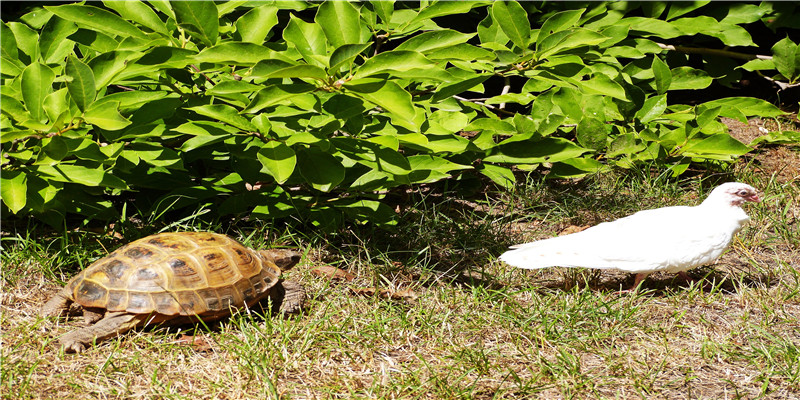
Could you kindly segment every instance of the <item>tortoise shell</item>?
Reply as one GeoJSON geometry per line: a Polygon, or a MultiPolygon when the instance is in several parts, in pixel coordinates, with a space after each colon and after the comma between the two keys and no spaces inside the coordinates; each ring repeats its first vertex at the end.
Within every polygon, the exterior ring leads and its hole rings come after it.
{"type": "Polygon", "coordinates": [[[178,232],[157,234],[140,239],[123,246],[92,264],[69,281],[66,287],[75,302],[86,308],[95,308],[139,314],[157,313],[169,316],[215,314],[228,314],[231,309],[253,304],[266,296],[279,280],[281,271],[276,265],[261,254],[224,235],[207,232],[178,232]]]}

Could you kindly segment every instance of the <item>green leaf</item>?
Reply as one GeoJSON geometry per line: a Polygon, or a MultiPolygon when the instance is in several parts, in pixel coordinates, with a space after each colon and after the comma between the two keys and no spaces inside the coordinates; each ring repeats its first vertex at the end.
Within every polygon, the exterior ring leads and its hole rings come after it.
{"type": "Polygon", "coordinates": [[[131,23],[104,9],[88,5],[70,4],[58,6],[45,6],[44,8],[63,19],[74,22],[79,25],[113,35],[117,35],[123,38],[132,37],[142,39],[148,39],[147,35],[131,23]]]}
{"type": "Polygon", "coordinates": [[[655,56],[652,63],[652,68],[654,73],[656,89],[658,94],[664,94],[670,87],[672,79],[671,71],[666,63],[662,61],[659,57],[655,56]]]}
{"type": "Polygon", "coordinates": [[[776,69],[773,59],[755,59],[751,60],[739,67],[748,71],[771,70],[776,69]]]}
{"type": "Polygon", "coordinates": [[[2,200],[11,211],[12,213],[16,214],[25,207],[27,196],[27,176],[22,171],[16,170],[5,171],[5,169],[0,177],[0,194],[2,200]]]}
{"type": "Polygon", "coordinates": [[[67,98],[67,89],[65,88],[54,92],[44,98],[43,107],[48,117],[48,118],[54,129],[59,129],[66,124],[68,120],[77,115],[74,115],[69,112],[69,102],[67,98]]]}
{"type": "Polygon", "coordinates": [[[558,12],[550,16],[542,25],[538,33],[536,41],[539,42],[543,40],[547,37],[555,33],[572,27],[577,24],[585,9],[579,9],[575,10],[569,10],[558,12]]]}
{"type": "Polygon", "coordinates": [[[401,118],[406,121],[413,123],[416,115],[416,110],[413,104],[411,94],[407,92],[395,82],[391,81],[364,79],[351,81],[343,86],[355,94],[355,95],[381,107],[387,111],[401,118]]]}
{"type": "Polygon", "coordinates": [[[630,31],[642,32],[642,36],[655,36],[661,39],[668,39],[684,35],[684,32],[674,26],[670,23],[662,20],[650,18],[638,17],[627,17],[617,22],[616,25],[621,26],[629,26],[630,31]]]}
{"type": "Polygon", "coordinates": [[[310,78],[325,82],[327,76],[326,72],[322,68],[312,65],[302,64],[304,65],[296,65],[274,71],[264,76],[264,78],[310,78]]]}
{"type": "Polygon", "coordinates": [[[65,74],[70,78],[67,83],[67,88],[71,97],[75,102],[81,111],[86,111],[87,107],[93,102],[96,94],[94,75],[91,68],[73,56],[71,54],[67,59],[65,67],[65,74]]]}
{"type": "Polygon", "coordinates": [[[120,74],[117,78],[122,79],[144,75],[168,68],[183,68],[196,61],[192,58],[197,54],[194,50],[184,49],[175,47],[159,46],[151,49],[134,63],[129,62],[127,66],[120,74]]]}
{"type": "Polygon", "coordinates": [[[256,83],[260,83],[267,80],[267,78],[274,72],[292,67],[309,65],[309,64],[297,62],[278,59],[267,59],[260,61],[250,69],[249,73],[246,74],[246,78],[256,83]]]}
{"type": "Polygon", "coordinates": [[[565,160],[579,156],[589,150],[582,148],[570,141],[562,138],[552,137],[548,137],[543,139],[535,141],[517,141],[506,144],[501,144],[489,150],[487,157],[484,157],[483,161],[488,162],[518,164],[535,164],[547,162],[556,162],[565,160]]]}
{"type": "Polygon", "coordinates": [[[405,71],[417,68],[427,68],[435,64],[426,58],[421,53],[414,51],[407,51],[393,50],[387,52],[381,53],[369,59],[357,69],[355,75],[360,78],[375,74],[382,73],[389,71],[405,71]]]}
{"type": "Polygon", "coordinates": [[[414,171],[419,170],[430,170],[448,174],[450,171],[457,170],[472,169],[472,166],[458,164],[438,156],[430,155],[416,155],[407,157],[410,170],[414,171]]]}
{"type": "Polygon", "coordinates": [[[716,107],[721,107],[724,112],[720,114],[725,116],[724,111],[729,108],[733,108],[737,109],[747,116],[776,117],[786,114],[784,112],[770,103],[763,100],[749,97],[731,97],[710,101],[702,104],[708,109],[716,107]]]}
{"type": "Polygon", "coordinates": [[[246,66],[254,65],[260,61],[272,59],[275,55],[275,51],[257,44],[240,42],[225,42],[218,45],[206,48],[192,58],[197,62],[225,64],[230,64],[246,66]]]}
{"type": "Polygon", "coordinates": [[[407,25],[410,25],[437,17],[449,15],[453,15],[467,13],[474,7],[486,4],[489,2],[477,1],[438,1],[422,9],[407,25]]]}
{"type": "Polygon", "coordinates": [[[728,160],[735,156],[744,155],[752,149],[727,134],[716,134],[700,140],[691,140],[682,150],[682,154],[688,156],[694,155],[706,158],[710,158],[724,160],[728,160]]]}
{"type": "Polygon", "coordinates": [[[107,53],[101,54],[92,59],[88,64],[92,70],[95,81],[95,86],[102,88],[108,86],[127,66],[127,62],[132,58],[139,55],[131,51],[113,51],[107,53]]]}
{"type": "Polygon", "coordinates": [[[35,29],[40,29],[52,18],[53,14],[39,6],[31,6],[26,14],[19,17],[19,20],[23,22],[29,26],[35,29]]]}
{"type": "Polygon", "coordinates": [[[576,137],[579,143],[582,147],[597,150],[603,150],[606,146],[608,137],[608,133],[604,122],[595,118],[588,117],[582,119],[578,125],[576,131],[576,137]]]}
{"type": "MultiPolygon", "coordinates": [[[[120,156],[125,157],[126,152],[128,157],[132,157],[137,158],[151,165],[158,167],[173,167],[177,169],[182,169],[182,159],[175,151],[160,144],[156,143],[132,142],[125,149],[120,156]]],[[[173,176],[172,179],[180,179],[179,176],[173,176]]]]}
{"type": "Polygon", "coordinates": [[[37,166],[37,172],[47,175],[53,180],[60,182],[75,183],[91,187],[108,187],[120,189],[128,189],[124,181],[110,174],[99,167],[88,167],[80,165],[66,164],[58,164],[60,165],[46,166],[48,165],[37,166]]]}
{"type": "Polygon", "coordinates": [[[356,57],[370,46],[369,44],[347,44],[340,47],[333,51],[329,60],[330,71],[334,72],[338,72],[342,67],[346,66],[348,70],[352,69],[352,64],[356,57]]]}
{"type": "Polygon", "coordinates": [[[642,123],[647,123],[657,118],[663,114],[667,106],[667,98],[665,94],[664,95],[660,95],[649,98],[645,101],[641,109],[639,109],[635,115],[642,123]]]}
{"type": "Polygon", "coordinates": [[[330,154],[321,151],[314,148],[308,148],[299,152],[298,168],[301,175],[313,188],[324,192],[328,192],[344,180],[345,173],[345,168],[339,160],[330,154]]]}
{"type": "Polygon", "coordinates": [[[315,56],[326,55],[327,49],[325,34],[319,24],[307,23],[292,14],[288,23],[283,31],[283,37],[286,42],[297,49],[297,50],[308,63],[322,66],[315,56]]]}
{"type": "Polygon", "coordinates": [[[14,33],[5,23],[0,23],[0,56],[11,60],[18,61],[19,59],[19,52],[18,47],[14,33]]]}
{"type": "Polygon", "coordinates": [[[719,115],[721,111],[721,107],[716,107],[707,109],[698,115],[696,119],[697,121],[698,128],[701,129],[705,127],[715,121],[719,115]]]}
{"type": "Polygon", "coordinates": [[[67,38],[98,52],[107,52],[115,50],[119,47],[119,42],[110,36],[100,32],[83,28],[78,30],[67,38]]]}
{"type": "Polygon", "coordinates": [[[504,33],[510,38],[513,43],[524,51],[527,47],[531,34],[531,29],[527,13],[517,1],[495,1],[492,6],[491,10],[492,18],[497,22],[504,33]]]}
{"type": "Polygon", "coordinates": [[[773,61],[778,72],[792,82],[796,81],[800,75],[800,47],[787,37],[778,42],[772,47],[773,61]]]}
{"type": "Polygon", "coordinates": [[[606,165],[596,160],[589,158],[574,158],[572,159],[564,160],[554,164],[551,169],[547,177],[558,178],[577,178],[609,169],[606,165]]]}
{"type": "Polygon", "coordinates": [[[362,43],[361,36],[362,27],[359,13],[351,3],[346,1],[327,1],[320,4],[315,17],[315,22],[320,25],[329,43],[335,47],[339,47],[346,44],[358,44],[362,43]]]}
{"type": "Polygon", "coordinates": [[[138,111],[144,106],[148,104],[164,98],[168,96],[174,100],[178,97],[174,94],[170,94],[164,91],[125,91],[108,95],[97,101],[118,101],[120,109],[134,109],[138,111]]]}
{"type": "Polygon", "coordinates": [[[71,51],[71,47],[75,45],[68,42],[66,38],[78,30],[78,27],[73,23],[57,17],[50,19],[46,25],[42,30],[39,39],[39,49],[42,59],[45,63],[63,62],[63,58],[71,51]]]}
{"type": "MultiPolygon", "coordinates": [[[[9,96],[4,93],[0,98],[0,109],[3,114],[7,115],[11,118],[18,122],[23,122],[30,119],[30,115],[25,109],[21,103],[16,98],[9,96]]],[[[3,135],[3,139],[5,139],[5,134],[7,133],[4,128],[3,135]]]]}
{"type": "Polygon", "coordinates": [[[302,84],[271,85],[262,89],[256,94],[251,102],[241,113],[256,113],[265,108],[274,105],[303,93],[311,92],[317,88],[312,85],[303,83],[302,84]]]}
{"type": "Polygon", "coordinates": [[[479,85],[488,79],[491,75],[480,75],[450,84],[442,84],[434,93],[431,99],[431,103],[437,103],[456,95],[460,94],[473,88],[479,85]]]}
{"type": "Polygon", "coordinates": [[[586,29],[581,28],[571,31],[563,31],[548,37],[537,46],[537,58],[542,59],[566,50],[570,50],[585,46],[593,46],[607,41],[608,37],[596,32],[586,29]]]}
{"type": "Polygon", "coordinates": [[[705,71],[696,69],[689,67],[678,67],[671,70],[671,79],[670,90],[680,90],[695,89],[693,90],[703,89],[709,86],[714,81],[705,71]]]}
{"type": "Polygon", "coordinates": [[[226,123],[245,131],[252,132],[257,131],[257,128],[245,117],[239,114],[236,109],[230,106],[222,104],[214,104],[191,107],[186,108],[197,113],[226,123]]]}
{"type": "Polygon", "coordinates": [[[394,11],[394,0],[389,1],[383,0],[370,0],[370,4],[372,5],[374,9],[376,14],[380,17],[383,23],[385,24],[390,22],[394,11]]]}
{"type": "Polygon", "coordinates": [[[782,144],[791,144],[795,145],[800,144],[800,132],[792,131],[775,131],[759,137],[750,142],[750,146],[754,146],[761,143],[782,144]]]}
{"type": "Polygon", "coordinates": [[[213,95],[221,95],[243,93],[254,93],[261,89],[263,86],[253,84],[243,81],[235,81],[223,81],[206,90],[206,94],[213,95]]]}
{"type": "Polygon", "coordinates": [[[258,159],[270,175],[276,180],[278,184],[282,184],[287,181],[294,171],[297,163],[297,158],[295,153],[290,147],[283,143],[278,141],[269,141],[260,148],[257,155],[258,159]]]}
{"type": "Polygon", "coordinates": [[[33,61],[37,56],[38,43],[39,37],[37,33],[24,24],[16,22],[9,22],[7,25],[12,32],[19,50],[23,53],[29,56],[33,61]]]}
{"type": "Polygon", "coordinates": [[[601,94],[625,101],[631,101],[627,93],[621,85],[603,74],[596,74],[586,81],[581,81],[580,84],[584,91],[589,94],[601,94]]]}
{"type": "Polygon", "coordinates": [[[685,2],[676,2],[670,3],[670,5],[666,20],[670,20],[695,10],[709,3],[709,1],[687,1],[685,2]]]}
{"type": "Polygon", "coordinates": [[[47,118],[42,107],[45,97],[53,92],[52,85],[56,76],[50,68],[37,62],[30,65],[22,72],[21,79],[22,98],[26,108],[33,118],[40,122],[47,118]]]}
{"type": "Polygon", "coordinates": [[[381,144],[362,140],[343,137],[332,139],[332,142],[341,153],[353,160],[376,170],[383,171],[396,175],[407,175],[410,171],[410,165],[407,159],[397,151],[381,144]]]}
{"type": "Polygon", "coordinates": [[[750,35],[744,28],[734,25],[721,23],[712,17],[704,16],[697,16],[699,17],[683,18],[670,22],[673,26],[680,30],[686,35],[690,35],[703,34],[717,38],[721,40],[723,44],[731,46],[755,46],[750,35]]]}
{"type": "Polygon", "coordinates": [[[497,58],[493,52],[465,43],[457,44],[450,47],[438,49],[427,53],[426,57],[431,60],[463,60],[467,61],[488,60],[493,60],[497,58]]]}
{"type": "Polygon", "coordinates": [[[771,10],[771,6],[765,7],[763,3],[760,5],[741,3],[732,3],[725,6],[726,13],[725,17],[720,22],[734,25],[752,23],[757,21],[771,10]]]}
{"type": "Polygon", "coordinates": [[[496,165],[483,163],[478,169],[479,172],[490,179],[499,186],[507,190],[512,190],[516,181],[513,173],[510,169],[496,165]]]}
{"type": "Polygon", "coordinates": [[[166,26],[152,9],[142,2],[136,1],[113,1],[103,0],[104,6],[114,10],[124,18],[128,20],[133,21],[163,35],[169,35],[169,31],[167,30],[166,26]]]}
{"type": "Polygon", "coordinates": [[[448,49],[456,45],[465,43],[476,35],[474,34],[467,34],[448,29],[424,32],[405,41],[395,48],[394,51],[403,50],[410,50],[419,52],[425,54],[434,50],[441,49],[448,49]]]}
{"type": "Polygon", "coordinates": [[[386,225],[390,226],[396,224],[395,215],[393,210],[385,204],[374,200],[359,199],[351,198],[343,198],[331,203],[334,207],[345,212],[349,217],[354,219],[358,222],[367,223],[367,222],[378,225],[386,225]]]}
{"type": "Polygon", "coordinates": [[[125,118],[118,112],[119,102],[115,101],[107,101],[105,102],[97,102],[88,108],[84,114],[84,117],[87,122],[103,129],[112,131],[122,129],[131,124],[131,121],[125,118]]]}
{"type": "Polygon", "coordinates": [[[263,5],[253,8],[238,19],[235,24],[237,33],[240,35],[243,42],[248,42],[261,45],[264,42],[270,31],[278,22],[278,16],[277,18],[278,9],[271,5],[263,5]]]}
{"type": "Polygon", "coordinates": [[[581,105],[582,99],[582,95],[579,91],[569,87],[561,87],[553,94],[552,99],[553,103],[559,106],[564,116],[571,118],[572,122],[576,123],[582,119],[584,115],[584,111],[581,105]]]}
{"type": "Polygon", "coordinates": [[[486,44],[493,43],[503,47],[505,50],[505,46],[510,39],[506,36],[492,17],[491,13],[487,13],[487,16],[478,24],[477,30],[479,38],[482,44],[486,44]]]}
{"type": "Polygon", "coordinates": [[[201,41],[207,46],[213,46],[217,41],[219,30],[219,17],[216,5],[210,1],[179,1],[169,3],[175,13],[176,21],[189,35],[201,41]]]}

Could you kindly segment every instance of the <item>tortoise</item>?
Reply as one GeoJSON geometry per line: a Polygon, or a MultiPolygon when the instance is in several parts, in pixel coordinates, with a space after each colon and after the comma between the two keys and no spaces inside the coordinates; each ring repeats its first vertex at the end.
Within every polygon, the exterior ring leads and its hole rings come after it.
{"type": "Polygon", "coordinates": [[[70,306],[83,314],[87,326],[63,335],[59,341],[66,352],[80,352],[95,343],[121,334],[135,328],[153,324],[174,326],[201,321],[212,322],[230,316],[234,310],[252,306],[268,297],[272,299],[272,312],[294,313],[302,309],[305,299],[305,290],[298,283],[280,280],[281,274],[299,262],[300,254],[292,250],[273,249],[256,251],[227,236],[209,232],[174,232],[151,235],[125,245],[95,262],[74,277],[43,306],[40,313],[46,317],[56,317],[70,313],[70,306]]]}

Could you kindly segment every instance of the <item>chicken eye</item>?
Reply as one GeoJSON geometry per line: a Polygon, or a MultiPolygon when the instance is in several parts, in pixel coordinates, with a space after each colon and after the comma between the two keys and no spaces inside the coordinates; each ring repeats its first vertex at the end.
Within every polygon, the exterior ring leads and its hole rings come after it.
{"type": "Polygon", "coordinates": [[[747,190],[740,190],[737,194],[742,197],[746,197],[749,194],[747,190]]]}

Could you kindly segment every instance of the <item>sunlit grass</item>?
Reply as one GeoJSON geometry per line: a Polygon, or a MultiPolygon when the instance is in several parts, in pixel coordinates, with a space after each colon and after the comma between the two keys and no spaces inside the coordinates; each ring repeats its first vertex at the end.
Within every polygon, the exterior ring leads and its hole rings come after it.
{"type": "Polygon", "coordinates": [[[755,175],[738,178],[765,190],[765,202],[747,207],[753,219],[718,263],[691,272],[701,283],[683,283],[667,274],[654,274],[637,294],[617,294],[618,287],[631,279],[622,273],[559,269],[527,271],[505,266],[495,259],[509,244],[550,236],[572,225],[594,224],[626,215],[643,208],[699,203],[714,185],[697,180],[671,181],[626,175],[594,178],[571,184],[532,179],[515,193],[493,195],[470,201],[441,197],[419,198],[407,204],[399,227],[393,233],[362,227],[332,235],[280,227],[225,228],[188,219],[169,228],[177,230],[207,229],[225,232],[255,247],[302,247],[305,259],[286,276],[305,285],[310,296],[309,307],[301,315],[285,318],[243,312],[210,327],[162,328],[135,331],[105,342],[80,355],[63,354],[54,340],[80,323],[38,318],[37,309],[64,279],[117,246],[150,232],[126,228],[115,238],[99,233],[13,234],[3,238],[2,357],[0,384],[3,399],[56,398],[276,399],[375,398],[788,398],[800,396],[800,272],[797,243],[797,185],[755,175]],[[366,287],[415,292],[415,301],[355,295],[351,289],[366,287]],[[333,281],[310,273],[318,265],[333,265],[356,276],[352,282],[333,281]],[[206,347],[180,344],[181,335],[195,335],[206,347]]]}

